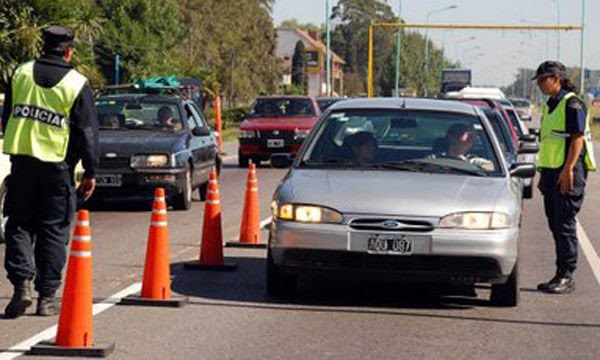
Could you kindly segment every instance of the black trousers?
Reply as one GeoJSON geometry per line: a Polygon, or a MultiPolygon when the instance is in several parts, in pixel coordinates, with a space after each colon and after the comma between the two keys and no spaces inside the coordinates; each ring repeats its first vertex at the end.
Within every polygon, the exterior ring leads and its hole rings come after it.
{"type": "Polygon", "coordinates": [[[556,260],[557,269],[563,269],[571,272],[575,271],[577,264],[578,251],[577,224],[576,217],[583,203],[587,178],[587,171],[581,159],[577,163],[574,169],[574,190],[567,194],[562,194],[557,183],[561,169],[543,169],[541,173],[541,179],[544,190],[544,204],[546,217],[555,242],[556,260]]]}
{"type": "Polygon", "coordinates": [[[69,239],[70,226],[75,210],[75,195],[73,179],[67,166],[41,162],[34,158],[18,156],[12,158],[11,173],[7,181],[7,192],[4,211],[8,218],[5,230],[6,245],[5,264],[9,279],[13,285],[28,280],[35,279],[35,289],[43,296],[52,296],[61,285],[61,275],[66,259],[66,249],[69,239]]]}

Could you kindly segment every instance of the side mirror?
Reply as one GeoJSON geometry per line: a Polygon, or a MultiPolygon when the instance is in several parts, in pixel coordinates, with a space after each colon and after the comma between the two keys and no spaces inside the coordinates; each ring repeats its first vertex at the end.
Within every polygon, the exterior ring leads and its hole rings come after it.
{"type": "Polygon", "coordinates": [[[270,159],[271,165],[274,168],[285,168],[291,166],[293,159],[291,155],[289,154],[273,154],[270,159]]]}
{"type": "Polygon", "coordinates": [[[529,128],[529,133],[538,137],[540,136],[540,129],[538,128],[529,128]]]}
{"type": "Polygon", "coordinates": [[[537,136],[535,134],[529,133],[531,134],[524,134],[519,137],[519,141],[520,140],[524,142],[534,142],[537,140],[537,136]]]}
{"type": "Polygon", "coordinates": [[[510,174],[512,177],[525,178],[532,178],[534,177],[536,172],[536,168],[535,164],[525,163],[519,163],[512,166],[511,166],[510,170],[510,174]]]}
{"type": "Polygon", "coordinates": [[[537,154],[539,150],[539,147],[537,143],[533,142],[527,142],[521,142],[518,150],[518,154],[537,154]]]}
{"type": "Polygon", "coordinates": [[[197,127],[192,130],[192,134],[195,136],[209,136],[211,133],[209,129],[205,127],[197,127]]]}

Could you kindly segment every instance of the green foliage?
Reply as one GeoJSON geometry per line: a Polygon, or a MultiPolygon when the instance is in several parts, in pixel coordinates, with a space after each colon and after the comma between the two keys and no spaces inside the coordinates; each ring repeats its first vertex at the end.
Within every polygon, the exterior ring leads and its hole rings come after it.
{"type": "Polygon", "coordinates": [[[306,91],[305,87],[301,86],[291,85],[287,85],[283,87],[282,92],[285,95],[306,95],[306,91]]]}

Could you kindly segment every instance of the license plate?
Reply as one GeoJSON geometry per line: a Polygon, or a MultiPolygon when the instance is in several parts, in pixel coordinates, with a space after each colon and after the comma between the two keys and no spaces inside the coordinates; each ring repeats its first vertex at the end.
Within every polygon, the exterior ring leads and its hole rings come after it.
{"type": "Polygon", "coordinates": [[[413,241],[403,236],[393,235],[373,235],[368,238],[367,249],[368,253],[381,254],[386,254],[407,255],[412,254],[413,250],[413,241]]]}
{"type": "Polygon", "coordinates": [[[282,139],[268,139],[267,142],[267,146],[270,148],[280,148],[284,147],[284,140],[282,139]]]}
{"type": "Polygon", "coordinates": [[[114,174],[104,174],[102,175],[97,175],[96,178],[96,185],[100,187],[121,187],[122,185],[122,175],[118,174],[112,175],[114,174]]]}

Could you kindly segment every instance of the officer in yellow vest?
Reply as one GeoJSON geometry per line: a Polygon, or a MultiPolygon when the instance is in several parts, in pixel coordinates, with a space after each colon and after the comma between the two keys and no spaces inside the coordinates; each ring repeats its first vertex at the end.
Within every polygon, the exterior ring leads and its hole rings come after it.
{"type": "Polygon", "coordinates": [[[556,260],[556,272],[554,277],[547,282],[538,285],[538,290],[549,293],[563,294],[572,292],[575,288],[573,273],[577,267],[578,241],[576,227],[576,216],[582,206],[588,172],[596,169],[593,151],[587,106],[585,102],[577,96],[577,90],[565,74],[566,69],[564,65],[555,61],[546,61],[539,66],[534,77],[541,91],[550,98],[543,106],[540,139],[540,148],[537,165],[541,172],[538,186],[544,197],[545,213],[555,242],[556,260]]]}
{"type": "Polygon", "coordinates": [[[79,190],[85,201],[91,196],[95,187],[94,172],[97,165],[98,129],[96,110],[91,87],[87,79],[69,65],[73,52],[74,30],[65,26],[51,26],[43,30],[43,49],[40,59],[23,64],[17,68],[7,88],[5,105],[2,116],[2,126],[4,133],[4,153],[10,155],[12,165],[10,175],[7,181],[7,192],[4,210],[8,219],[5,228],[6,247],[5,264],[9,279],[14,287],[14,295],[5,310],[5,318],[15,318],[21,316],[32,303],[31,282],[35,279],[35,290],[39,293],[36,314],[42,316],[56,315],[55,293],[61,283],[61,273],[65,263],[70,224],[75,211],[76,203],[73,169],[81,159],[85,170],[79,190]]]}

